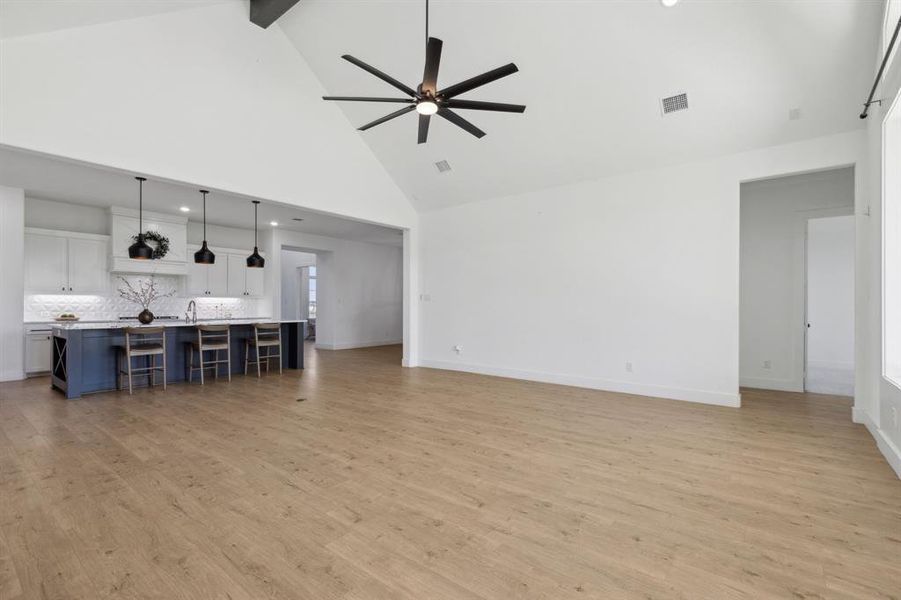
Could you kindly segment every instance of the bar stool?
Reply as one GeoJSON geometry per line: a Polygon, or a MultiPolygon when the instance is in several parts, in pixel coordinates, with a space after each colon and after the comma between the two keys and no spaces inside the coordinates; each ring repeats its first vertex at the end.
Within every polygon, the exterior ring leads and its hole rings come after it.
{"type": "Polygon", "coordinates": [[[155,371],[163,371],[163,389],[166,389],[167,380],[166,359],[166,342],[165,329],[161,327],[127,327],[125,331],[125,347],[119,346],[119,366],[117,374],[117,389],[122,389],[122,375],[127,373],[129,394],[133,394],[133,374],[146,374],[148,378],[148,385],[152,387],[155,383],[155,371]],[[132,368],[132,359],[136,357],[144,357],[148,358],[146,367],[132,368]],[[156,366],[156,356],[162,356],[162,366],[156,366]],[[122,365],[123,359],[126,364],[122,365]]]}
{"type": "Polygon", "coordinates": [[[279,323],[258,323],[253,325],[253,338],[247,338],[245,342],[245,375],[247,375],[249,364],[255,364],[257,368],[257,376],[261,377],[260,363],[265,360],[267,373],[269,373],[271,359],[279,358],[279,373],[282,374],[281,335],[281,327],[279,323]],[[256,360],[250,360],[250,352],[252,348],[256,350],[256,360]],[[262,347],[266,349],[265,354],[261,354],[262,347]],[[276,347],[276,351],[271,350],[276,347]]]}
{"type": "Polygon", "coordinates": [[[200,325],[196,327],[197,333],[197,342],[189,342],[189,382],[193,382],[193,374],[195,370],[200,370],[200,383],[204,385],[204,371],[213,368],[216,380],[219,376],[219,364],[227,364],[228,381],[231,381],[230,340],[230,330],[229,325],[200,325]],[[214,352],[211,360],[204,360],[204,352],[214,352]],[[197,351],[200,366],[194,367],[194,355],[197,351]],[[226,351],[226,359],[220,358],[220,351],[226,351]]]}

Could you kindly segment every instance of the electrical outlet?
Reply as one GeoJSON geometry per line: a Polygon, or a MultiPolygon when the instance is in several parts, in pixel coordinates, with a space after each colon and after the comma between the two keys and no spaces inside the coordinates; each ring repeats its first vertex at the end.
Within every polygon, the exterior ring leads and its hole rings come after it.
{"type": "Polygon", "coordinates": [[[453,348],[454,352],[458,354],[458,355],[462,353],[463,351],[463,346],[461,345],[455,345],[453,348]]]}
{"type": "Polygon", "coordinates": [[[626,372],[633,372],[633,366],[632,362],[628,362],[628,360],[625,364],[625,368],[626,372]]]}
{"type": "Polygon", "coordinates": [[[771,360],[765,360],[762,365],[764,369],[770,369],[772,368],[772,364],[771,360]]]}
{"type": "Polygon", "coordinates": [[[890,415],[892,423],[893,429],[898,430],[899,426],[898,419],[898,412],[896,406],[890,406],[890,415]]]}
{"type": "Polygon", "coordinates": [[[421,294],[420,296],[420,300],[423,302],[429,302],[431,301],[431,297],[430,294],[421,294]]]}

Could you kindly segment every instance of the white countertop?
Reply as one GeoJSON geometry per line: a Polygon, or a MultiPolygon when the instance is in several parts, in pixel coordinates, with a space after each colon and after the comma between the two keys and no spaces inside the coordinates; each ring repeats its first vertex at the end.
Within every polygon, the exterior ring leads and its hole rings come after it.
{"type": "MultiPolygon", "coordinates": [[[[119,329],[139,327],[143,328],[156,327],[193,327],[197,325],[219,325],[223,324],[234,325],[248,325],[256,323],[303,323],[307,320],[293,320],[265,318],[238,318],[236,319],[198,319],[196,323],[183,320],[158,320],[146,325],[141,324],[135,321],[78,321],[60,322],[54,321],[45,323],[54,328],[72,330],[119,329]]],[[[35,325],[44,323],[30,322],[25,325],[35,325]]]]}

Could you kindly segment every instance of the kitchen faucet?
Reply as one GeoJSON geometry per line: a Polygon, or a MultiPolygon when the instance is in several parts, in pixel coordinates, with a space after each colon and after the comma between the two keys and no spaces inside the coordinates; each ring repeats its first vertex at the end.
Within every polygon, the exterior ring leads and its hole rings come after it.
{"type": "Polygon", "coordinates": [[[196,303],[193,298],[189,303],[185,314],[185,318],[186,322],[191,322],[196,323],[197,319],[196,308],[196,303]]]}

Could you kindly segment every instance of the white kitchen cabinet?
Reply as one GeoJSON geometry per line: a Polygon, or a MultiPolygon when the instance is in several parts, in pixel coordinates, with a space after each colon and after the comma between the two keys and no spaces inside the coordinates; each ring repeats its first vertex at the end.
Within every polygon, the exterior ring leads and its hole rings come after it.
{"type": "Polygon", "coordinates": [[[68,238],[68,291],[74,294],[98,294],[106,291],[109,283],[109,277],[107,269],[108,255],[108,242],[103,240],[68,238]]]}
{"type": "Polygon", "coordinates": [[[246,269],[246,258],[235,254],[227,255],[228,269],[228,295],[231,297],[246,297],[246,278],[245,273],[246,269]]]}
{"type": "Polygon", "coordinates": [[[48,372],[51,370],[52,352],[52,332],[50,328],[45,326],[26,327],[25,354],[25,370],[27,375],[48,372]]]}
{"type": "Polygon", "coordinates": [[[35,229],[28,228],[25,234],[25,291],[29,293],[66,294],[100,294],[107,290],[109,278],[107,266],[108,256],[108,237],[104,236],[35,229]]]}
{"type": "Polygon", "coordinates": [[[211,265],[193,263],[193,253],[200,247],[192,246],[189,250],[191,257],[187,264],[186,292],[192,296],[225,297],[231,296],[228,283],[229,272],[227,256],[216,252],[216,262],[211,265]]]}
{"type": "Polygon", "coordinates": [[[66,293],[68,289],[68,276],[67,269],[68,261],[67,238],[60,236],[26,232],[25,237],[25,291],[29,293],[38,293],[55,294],[66,293]]]}
{"type": "Polygon", "coordinates": [[[262,297],[264,289],[264,269],[254,268],[248,268],[246,265],[246,260],[250,252],[244,254],[228,254],[228,295],[232,297],[262,297]]]}
{"type": "Polygon", "coordinates": [[[208,290],[211,296],[218,297],[226,297],[229,295],[228,290],[228,268],[227,261],[223,260],[218,256],[216,262],[211,265],[206,265],[208,272],[208,290]]]}
{"type": "Polygon", "coordinates": [[[265,269],[261,268],[247,268],[245,263],[246,285],[246,295],[252,297],[260,297],[264,295],[264,277],[265,269]]]}

